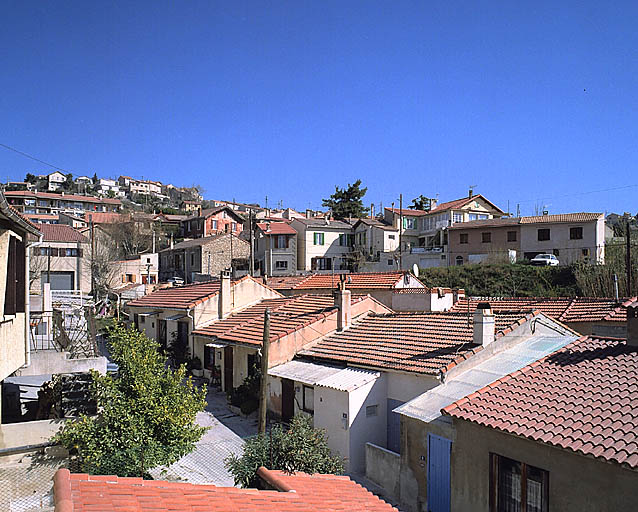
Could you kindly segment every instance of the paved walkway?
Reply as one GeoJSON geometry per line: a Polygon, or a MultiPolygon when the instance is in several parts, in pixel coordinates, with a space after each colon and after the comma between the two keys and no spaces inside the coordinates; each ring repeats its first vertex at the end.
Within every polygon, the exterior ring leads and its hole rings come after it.
{"type": "Polygon", "coordinates": [[[153,478],[174,481],[182,481],[200,484],[213,484],[221,486],[233,486],[235,482],[224,466],[224,459],[231,453],[239,455],[243,450],[244,438],[255,435],[257,431],[257,419],[244,418],[232,412],[226,404],[226,395],[216,390],[209,390],[207,397],[208,404],[205,411],[197,414],[196,422],[203,426],[210,427],[197,444],[195,450],[184,457],[169,467],[159,467],[149,472],[153,478]]]}

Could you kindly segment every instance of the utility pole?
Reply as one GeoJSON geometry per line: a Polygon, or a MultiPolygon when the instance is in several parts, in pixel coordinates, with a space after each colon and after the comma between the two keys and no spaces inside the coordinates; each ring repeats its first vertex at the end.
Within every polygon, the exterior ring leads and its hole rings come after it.
{"type": "Polygon", "coordinates": [[[249,219],[250,241],[250,251],[249,272],[251,277],[254,277],[254,236],[253,213],[252,208],[249,212],[249,219]]]}
{"type": "Polygon", "coordinates": [[[400,219],[399,242],[399,270],[403,270],[402,263],[402,254],[403,250],[402,241],[403,223],[402,202],[402,194],[400,194],[399,202],[400,202],[400,219]]]}
{"type": "Polygon", "coordinates": [[[631,238],[631,232],[629,229],[629,222],[628,220],[626,225],[627,231],[627,262],[626,260],[625,265],[627,272],[627,297],[631,297],[631,238]]]}
{"type": "Polygon", "coordinates": [[[268,367],[269,337],[270,339],[270,309],[266,308],[264,312],[263,337],[261,361],[261,379],[259,405],[259,416],[258,433],[265,433],[266,428],[267,404],[267,389],[268,367]]]}

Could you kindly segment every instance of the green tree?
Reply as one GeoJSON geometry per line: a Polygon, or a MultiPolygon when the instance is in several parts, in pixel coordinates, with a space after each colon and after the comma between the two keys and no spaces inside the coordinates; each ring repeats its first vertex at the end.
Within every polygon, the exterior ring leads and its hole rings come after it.
{"type": "Polygon", "coordinates": [[[99,180],[97,174],[98,173],[94,173],[94,175],[92,179],[93,184],[96,185],[98,184],[99,180]]]}
{"type": "Polygon", "coordinates": [[[341,220],[350,217],[357,218],[366,216],[369,210],[368,208],[364,207],[362,200],[367,191],[367,188],[361,188],[361,180],[358,180],[352,184],[348,184],[347,188],[341,189],[335,185],[335,192],[327,199],[322,199],[322,206],[330,208],[335,219],[341,220]]]}
{"type": "Polygon", "coordinates": [[[94,390],[99,412],[97,416],[83,416],[71,423],[67,423],[55,439],[79,457],[81,471],[93,474],[114,474],[120,476],[144,476],[152,467],[171,464],[194,449],[195,443],[206,430],[195,423],[196,414],[205,408],[205,390],[194,387],[190,379],[185,379],[185,367],[181,366],[176,372],[166,367],[164,358],[159,352],[157,343],[136,330],[114,325],[108,331],[110,348],[113,360],[119,365],[119,374],[116,379],[93,372],[94,390]]]}
{"type": "Polygon", "coordinates": [[[26,173],[25,180],[25,182],[32,184],[36,184],[37,182],[37,178],[34,174],[30,173],[26,173]]]}
{"type": "Polygon", "coordinates": [[[332,454],[327,445],[324,430],[312,428],[312,419],[303,415],[294,416],[288,431],[280,424],[273,425],[270,434],[260,434],[246,441],[242,456],[231,454],[225,461],[225,465],[234,478],[235,484],[244,487],[255,487],[257,483],[256,473],[260,466],[264,466],[270,469],[291,472],[299,471],[308,473],[337,474],[342,474],[344,470],[343,459],[332,454]]]}
{"type": "Polygon", "coordinates": [[[410,207],[412,209],[428,211],[431,209],[431,199],[422,195],[412,200],[410,207]]]}
{"type": "Polygon", "coordinates": [[[73,191],[74,187],[74,182],[72,173],[68,173],[67,175],[66,173],[66,180],[63,185],[63,188],[67,191],[73,191]]]}

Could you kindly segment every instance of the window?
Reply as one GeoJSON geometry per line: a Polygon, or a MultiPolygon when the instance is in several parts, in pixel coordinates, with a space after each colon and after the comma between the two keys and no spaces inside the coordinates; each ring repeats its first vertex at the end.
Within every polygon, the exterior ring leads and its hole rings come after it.
{"type": "Polygon", "coordinates": [[[470,213],[468,217],[470,221],[478,220],[476,219],[478,218],[477,214],[474,214],[470,213]]]}
{"type": "Polygon", "coordinates": [[[366,417],[374,417],[378,415],[378,406],[377,404],[369,406],[366,406],[366,417]]]}
{"type": "Polygon", "coordinates": [[[324,233],[320,232],[315,232],[314,235],[314,245],[324,245],[324,233]]]}
{"type": "Polygon", "coordinates": [[[484,232],[481,234],[482,238],[482,243],[491,243],[491,232],[484,232]]]}
{"type": "Polygon", "coordinates": [[[487,220],[489,218],[487,214],[480,214],[476,216],[478,217],[478,220],[487,220]]]}
{"type": "Polygon", "coordinates": [[[517,232],[515,231],[508,231],[507,234],[507,241],[510,242],[516,242],[517,240],[517,232]]]}
{"type": "Polygon", "coordinates": [[[278,270],[286,270],[288,267],[288,262],[285,260],[279,260],[275,261],[275,268],[278,270]]]}
{"type": "Polygon", "coordinates": [[[238,223],[234,222],[232,224],[232,231],[236,231],[237,229],[237,224],[238,223]]]}
{"type": "Polygon", "coordinates": [[[463,222],[463,214],[461,213],[455,213],[457,212],[453,213],[453,221],[454,223],[458,223],[463,222]]]}
{"type": "Polygon", "coordinates": [[[389,234],[391,235],[388,235],[389,240],[395,240],[395,235],[393,234],[389,234]]]}
{"type": "Polygon", "coordinates": [[[461,233],[459,236],[459,243],[462,244],[467,244],[469,239],[469,235],[466,233],[461,233]]]}
{"type": "Polygon", "coordinates": [[[579,240],[583,238],[583,228],[581,227],[573,227],[571,228],[570,229],[570,240],[579,240]]]}
{"type": "Polygon", "coordinates": [[[406,229],[416,229],[416,220],[417,219],[413,218],[404,217],[403,220],[403,228],[406,229]]]}
{"type": "Polygon", "coordinates": [[[342,246],[348,246],[348,235],[346,234],[339,234],[339,245],[342,246]]]}
{"type": "Polygon", "coordinates": [[[191,253],[190,256],[190,263],[191,267],[194,266],[194,253],[191,253]]]}
{"type": "Polygon", "coordinates": [[[26,281],[25,258],[25,243],[10,235],[7,259],[7,266],[5,296],[4,314],[9,315],[24,312],[26,299],[25,290],[26,281]]]}
{"type": "Polygon", "coordinates": [[[358,234],[358,244],[361,245],[366,245],[367,239],[367,234],[365,231],[358,234]]]}
{"type": "Polygon", "coordinates": [[[388,265],[391,266],[393,265],[393,261],[392,259],[388,259],[387,262],[388,265]]]}
{"type": "Polygon", "coordinates": [[[288,243],[286,235],[276,235],[273,240],[274,244],[274,248],[281,249],[288,248],[288,243]]]}
{"type": "Polygon", "coordinates": [[[303,385],[303,409],[305,412],[314,413],[314,388],[310,386],[303,385]]]}
{"type": "Polygon", "coordinates": [[[213,230],[217,230],[218,225],[217,220],[212,220],[211,226],[213,230]]]}
{"type": "Polygon", "coordinates": [[[144,324],[145,322],[145,318],[147,318],[143,315],[139,315],[139,323],[144,324]]]}
{"type": "Polygon", "coordinates": [[[582,255],[585,257],[589,257],[589,248],[583,248],[582,251],[582,255]]]}
{"type": "Polygon", "coordinates": [[[311,264],[312,270],[332,270],[332,260],[333,259],[329,258],[316,257],[311,259],[311,264]]]}
{"type": "Polygon", "coordinates": [[[550,240],[550,229],[548,228],[544,228],[542,229],[538,229],[537,232],[537,237],[538,241],[545,241],[550,240]]]}
{"type": "Polygon", "coordinates": [[[508,512],[512,511],[529,512],[548,512],[549,482],[549,473],[545,470],[492,453],[490,457],[490,512],[508,512]]]}
{"type": "Polygon", "coordinates": [[[559,249],[553,249],[553,255],[557,256],[561,255],[559,253],[559,249]]]}
{"type": "Polygon", "coordinates": [[[455,262],[457,266],[463,265],[463,257],[459,255],[459,256],[456,257],[455,262]]]}

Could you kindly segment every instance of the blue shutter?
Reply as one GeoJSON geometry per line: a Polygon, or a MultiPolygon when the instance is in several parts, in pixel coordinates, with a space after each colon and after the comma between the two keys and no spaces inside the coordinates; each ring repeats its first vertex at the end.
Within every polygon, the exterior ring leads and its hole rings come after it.
{"type": "Polygon", "coordinates": [[[427,508],[428,512],[450,512],[450,489],[451,485],[450,474],[450,463],[451,441],[447,439],[428,433],[428,464],[427,487],[427,508]]]}

